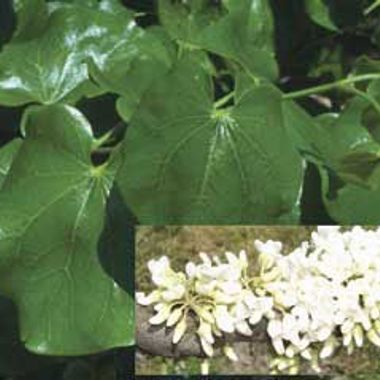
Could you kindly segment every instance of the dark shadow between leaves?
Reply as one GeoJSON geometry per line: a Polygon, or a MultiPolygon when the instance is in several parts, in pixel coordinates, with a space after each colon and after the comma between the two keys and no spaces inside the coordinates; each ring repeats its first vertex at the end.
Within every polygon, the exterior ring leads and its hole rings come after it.
{"type": "Polygon", "coordinates": [[[304,225],[332,225],[337,223],[328,215],[326,208],[323,203],[321,185],[321,180],[318,169],[315,165],[308,163],[305,174],[301,204],[301,223],[304,225]]]}
{"type": "Polygon", "coordinates": [[[106,217],[104,229],[99,241],[98,248],[99,259],[106,273],[116,281],[120,287],[121,287],[133,296],[134,294],[134,253],[135,243],[134,239],[135,231],[135,226],[137,222],[135,218],[124,202],[117,186],[114,186],[109,197],[106,209],[106,217]]]}
{"type": "Polygon", "coordinates": [[[7,376],[28,375],[30,379],[34,378],[33,373],[42,369],[50,371],[51,370],[57,370],[57,363],[59,368],[63,365],[63,360],[58,358],[45,357],[33,354],[26,350],[23,344],[19,338],[19,331],[17,309],[12,301],[4,297],[0,297],[0,375],[7,376]]]}

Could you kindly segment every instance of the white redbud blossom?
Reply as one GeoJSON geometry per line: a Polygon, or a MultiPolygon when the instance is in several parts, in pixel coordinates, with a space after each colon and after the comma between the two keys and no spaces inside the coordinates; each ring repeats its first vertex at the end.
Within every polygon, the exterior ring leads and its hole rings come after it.
{"type": "Polygon", "coordinates": [[[200,340],[202,349],[208,357],[212,357],[213,355],[213,345],[203,338],[201,336],[200,340]]]}
{"type": "Polygon", "coordinates": [[[166,324],[168,327],[172,327],[174,325],[178,323],[181,318],[183,314],[183,310],[182,308],[178,308],[171,312],[166,322],[166,324]]]}
{"type": "Polygon", "coordinates": [[[377,333],[380,335],[380,320],[376,320],[374,323],[374,327],[377,333]]]}
{"type": "Polygon", "coordinates": [[[228,333],[233,333],[234,331],[234,321],[232,317],[229,313],[226,305],[217,305],[214,313],[216,324],[220,330],[221,330],[228,333]]]}
{"type": "Polygon", "coordinates": [[[375,329],[372,329],[368,331],[367,334],[368,339],[375,345],[379,347],[380,347],[380,336],[378,334],[375,329]]]}
{"type": "Polygon", "coordinates": [[[363,333],[363,329],[361,325],[356,325],[353,330],[353,334],[354,340],[356,344],[357,347],[362,347],[363,345],[364,334],[363,333]]]}
{"type": "Polygon", "coordinates": [[[309,361],[313,360],[312,359],[312,355],[310,349],[306,349],[302,351],[301,350],[300,356],[305,359],[309,361]]]}
{"type": "MultiPolygon", "coordinates": [[[[303,242],[291,252],[284,253],[283,243],[270,240],[266,242],[255,240],[254,245],[259,255],[257,275],[251,266],[249,257],[244,250],[237,254],[228,251],[224,256],[211,256],[200,252],[200,262],[187,264],[184,272],[174,272],[166,256],[147,262],[155,288],[150,294],[136,293],[136,302],[144,306],[152,305],[156,314],[149,319],[150,324],[165,324],[174,329],[173,343],[178,343],[185,333],[188,315],[195,315],[198,325],[197,331],[203,351],[211,358],[216,338],[223,338],[224,334],[237,333],[249,336],[253,335],[252,326],[263,320],[267,322],[267,332],[277,357],[271,364],[272,372],[277,373],[285,372],[294,374],[299,370],[299,359],[308,360],[315,370],[319,371],[319,361],[331,356],[339,346],[344,346],[350,354],[355,348],[362,347],[366,340],[380,348],[380,228],[368,231],[358,226],[343,232],[338,226],[322,226],[312,233],[309,242],[303,242]]],[[[232,360],[237,360],[237,356],[230,345],[223,347],[224,354],[232,360]]]]}
{"type": "Polygon", "coordinates": [[[331,338],[327,339],[322,348],[322,349],[319,354],[320,359],[324,359],[330,357],[333,353],[335,349],[336,345],[336,341],[334,337],[329,337],[331,338]]]}
{"type": "Polygon", "coordinates": [[[203,339],[210,344],[213,344],[215,341],[214,337],[213,337],[211,324],[210,324],[205,321],[201,319],[200,322],[197,332],[200,338],[203,339]]]}
{"type": "Polygon", "coordinates": [[[152,317],[149,319],[149,323],[153,325],[158,325],[163,323],[167,320],[170,315],[170,309],[171,309],[170,305],[166,305],[160,309],[157,314],[156,314],[152,317]]]}
{"type": "Polygon", "coordinates": [[[202,361],[201,366],[201,375],[207,376],[208,374],[209,376],[210,364],[208,359],[206,359],[202,361]]]}
{"type": "Polygon", "coordinates": [[[238,357],[236,353],[230,345],[224,345],[223,350],[224,355],[229,359],[234,362],[238,361],[238,357]]]}
{"type": "Polygon", "coordinates": [[[186,330],[187,325],[186,320],[186,316],[185,314],[177,324],[174,330],[173,338],[172,340],[173,344],[177,344],[180,341],[184,334],[186,330]]]}

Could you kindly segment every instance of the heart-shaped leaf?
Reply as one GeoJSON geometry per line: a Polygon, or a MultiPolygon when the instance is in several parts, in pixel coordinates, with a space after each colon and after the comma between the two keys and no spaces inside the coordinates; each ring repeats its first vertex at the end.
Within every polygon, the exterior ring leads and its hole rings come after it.
{"type": "Polygon", "coordinates": [[[91,151],[94,141],[90,126],[84,117],[76,110],[67,106],[31,107],[24,117],[23,126],[26,136],[7,175],[0,194],[0,291],[14,301],[19,311],[21,338],[28,349],[36,353],[54,355],[79,355],[101,351],[114,347],[133,344],[133,300],[123,288],[105,272],[98,258],[98,242],[101,235],[106,217],[106,204],[118,163],[116,159],[99,167],[94,167],[91,162],[91,151]]]}
{"type": "Polygon", "coordinates": [[[77,2],[73,4],[59,3],[50,3],[48,23],[41,34],[28,40],[14,41],[5,46],[0,56],[0,104],[13,106],[33,102],[49,104],[65,101],[74,101],[86,93],[89,82],[89,71],[93,71],[95,78],[102,75],[106,77],[121,66],[125,73],[133,60],[148,52],[156,42],[152,36],[147,39],[144,30],[137,26],[130,12],[122,6],[108,0],[103,0],[95,7],[82,2],[77,2]]]}
{"type": "Polygon", "coordinates": [[[189,2],[180,1],[160,0],[159,4],[160,20],[172,37],[180,42],[211,51],[239,63],[252,77],[262,77],[272,80],[277,78],[278,72],[274,54],[274,25],[272,11],[268,0],[243,0],[235,1],[223,0],[224,7],[220,8],[213,6],[208,0],[200,0],[189,2]]]}
{"type": "Polygon", "coordinates": [[[302,183],[303,169],[301,159],[293,147],[284,128],[281,106],[281,93],[272,86],[265,85],[254,88],[239,99],[236,105],[228,109],[215,109],[213,103],[213,91],[210,78],[198,63],[185,58],[167,75],[158,80],[144,97],[132,121],[125,140],[125,162],[119,173],[118,182],[128,204],[141,223],[156,224],[228,224],[251,223],[294,223],[298,221],[299,211],[299,200],[302,183]]]}

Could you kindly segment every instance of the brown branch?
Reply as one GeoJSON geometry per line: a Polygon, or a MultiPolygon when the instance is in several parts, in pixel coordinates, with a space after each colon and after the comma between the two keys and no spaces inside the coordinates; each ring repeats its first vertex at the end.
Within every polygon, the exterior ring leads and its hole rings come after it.
{"type": "MultiPolygon", "coordinates": [[[[195,333],[197,327],[196,321],[189,318],[189,326],[184,336],[178,344],[172,345],[173,328],[167,328],[164,324],[157,326],[150,325],[148,321],[153,314],[153,309],[150,307],[144,307],[136,305],[136,341],[138,349],[142,352],[146,354],[171,358],[179,358],[194,357],[205,358],[206,356],[201,347],[199,339],[195,333]]],[[[272,356],[273,351],[270,340],[266,332],[266,324],[264,321],[253,328],[253,335],[250,337],[246,337],[239,334],[226,334],[222,339],[217,339],[214,345],[214,356],[221,356],[221,347],[227,342],[231,342],[239,357],[239,368],[248,371],[254,370],[256,374],[267,374],[269,369],[269,362],[272,356]]],[[[332,375],[334,374],[334,359],[321,361],[322,373],[332,375]]],[[[310,368],[309,362],[304,361],[301,367],[301,374],[316,375],[315,371],[310,368]]],[[[231,368],[226,370],[226,373],[230,373],[231,368]]]]}
{"type": "MultiPolygon", "coordinates": [[[[164,324],[157,326],[150,325],[148,321],[153,313],[152,309],[148,307],[143,307],[136,305],[136,311],[137,315],[136,338],[137,346],[143,351],[150,354],[168,357],[181,358],[190,356],[201,357],[206,357],[201,347],[199,339],[194,332],[196,329],[196,322],[193,320],[189,320],[189,326],[187,331],[181,340],[177,345],[172,344],[173,328],[167,328],[164,324]]],[[[214,347],[216,356],[221,353],[221,347],[227,342],[256,344],[267,344],[268,340],[265,331],[265,324],[259,324],[253,331],[253,337],[248,337],[238,334],[227,334],[222,338],[217,339],[214,347]]]]}

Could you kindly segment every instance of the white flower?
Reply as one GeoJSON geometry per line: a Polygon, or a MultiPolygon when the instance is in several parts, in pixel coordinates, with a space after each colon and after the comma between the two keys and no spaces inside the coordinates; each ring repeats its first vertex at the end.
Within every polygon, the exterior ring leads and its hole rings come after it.
{"type": "Polygon", "coordinates": [[[206,359],[202,361],[201,366],[201,375],[207,376],[208,375],[209,375],[210,364],[208,359],[206,359]]]}
{"type": "Polygon", "coordinates": [[[265,243],[259,240],[255,240],[254,243],[255,247],[260,253],[261,254],[267,255],[267,257],[274,256],[276,256],[280,254],[282,250],[282,244],[281,242],[269,240],[265,243]]]}
{"type": "Polygon", "coordinates": [[[319,356],[322,360],[323,359],[330,357],[333,353],[337,345],[337,339],[331,336],[325,342],[323,346],[321,351],[320,351],[319,356]]]}
{"type": "Polygon", "coordinates": [[[214,312],[214,315],[217,327],[221,330],[227,333],[233,333],[234,331],[234,321],[233,317],[229,313],[226,305],[217,305],[214,312]]]}
{"type": "Polygon", "coordinates": [[[367,332],[367,336],[370,341],[375,345],[379,347],[380,347],[380,336],[374,328],[367,332]]]}
{"type": "Polygon", "coordinates": [[[160,292],[156,290],[147,295],[144,294],[146,293],[141,292],[137,292],[136,295],[136,299],[137,303],[143,306],[147,306],[159,301],[160,297],[160,292]]]}
{"type": "Polygon", "coordinates": [[[212,345],[215,341],[215,340],[212,333],[212,327],[210,323],[201,319],[200,322],[197,332],[201,340],[205,340],[208,343],[212,345]]]}
{"type": "Polygon", "coordinates": [[[238,357],[236,353],[233,349],[232,346],[228,345],[224,345],[223,348],[223,352],[227,358],[234,362],[238,361],[238,357]]]}
{"type": "Polygon", "coordinates": [[[212,357],[213,355],[214,350],[213,349],[213,345],[206,340],[201,338],[200,340],[201,342],[201,346],[203,350],[208,357],[212,357]]]}
{"type": "MultiPolygon", "coordinates": [[[[291,252],[284,254],[281,242],[255,240],[255,247],[259,253],[257,274],[251,272],[247,252],[241,251],[238,255],[228,251],[224,257],[215,256],[211,258],[205,253],[200,254],[201,263],[188,262],[184,272],[174,272],[167,257],[149,261],[148,266],[152,276],[152,281],[156,288],[150,294],[136,293],[136,302],[144,306],[153,305],[156,314],[149,319],[151,324],[164,324],[174,329],[173,341],[176,345],[185,334],[189,312],[196,317],[198,324],[197,332],[203,351],[211,358],[216,337],[222,337],[226,333],[239,333],[248,336],[252,335],[251,325],[255,325],[263,319],[267,321],[267,333],[278,356],[271,364],[273,373],[286,372],[291,374],[299,372],[299,359],[308,360],[315,371],[320,371],[319,361],[331,356],[340,345],[346,347],[349,354],[357,347],[362,347],[367,340],[380,348],[380,227],[370,232],[358,226],[343,232],[336,226],[322,226],[312,233],[310,242],[303,242],[291,252]]],[[[232,347],[228,345],[223,348],[224,354],[232,360],[237,360],[237,356],[232,347]]]]}
{"type": "Polygon", "coordinates": [[[149,319],[149,323],[153,325],[158,325],[163,323],[169,318],[171,309],[171,305],[164,305],[158,312],[158,313],[149,319]]]}
{"type": "Polygon", "coordinates": [[[272,339],[272,344],[275,350],[278,354],[279,355],[284,355],[285,351],[285,348],[282,337],[283,335],[283,326],[281,321],[279,320],[274,319],[270,321],[269,321],[267,329],[268,334],[272,339]]]}
{"type": "Polygon", "coordinates": [[[177,344],[180,341],[184,334],[186,330],[187,325],[186,320],[186,314],[184,314],[181,319],[177,324],[174,330],[173,338],[172,340],[173,344],[177,344]]]}
{"type": "Polygon", "coordinates": [[[172,327],[173,325],[177,324],[183,315],[183,309],[181,308],[176,308],[175,310],[171,312],[167,319],[166,324],[168,327],[172,327]]]}

